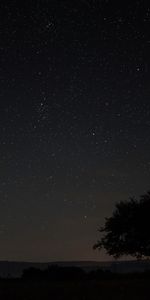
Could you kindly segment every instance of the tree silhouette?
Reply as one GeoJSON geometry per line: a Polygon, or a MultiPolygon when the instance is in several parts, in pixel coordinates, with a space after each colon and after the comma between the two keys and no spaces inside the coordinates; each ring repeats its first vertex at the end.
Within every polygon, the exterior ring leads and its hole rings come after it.
{"type": "Polygon", "coordinates": [[[94,245],[94,249],[98,248],[100,251],[103,247],[108,254],[117,258],[123,255],[129,255],[133,256],[137,258],[141,258],[150,256],[150,191],[145,194],[141,196],[139,200],[134,199],[136,198],[131,198],[127,201],[122,201],[116,204],[115,209],[111,217],[105,219],[105,225],[98,230],[102,235],[100,240],[94,245]]]}

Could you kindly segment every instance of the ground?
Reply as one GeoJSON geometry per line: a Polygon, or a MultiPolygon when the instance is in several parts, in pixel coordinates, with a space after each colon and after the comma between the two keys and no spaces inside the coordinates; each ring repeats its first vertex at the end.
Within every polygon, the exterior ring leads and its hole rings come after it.
{"type": "Polygon", "coordinates": [[[35,300],[42,299],[46,300],[50,299],[55,300],[93,300],[97,299],[104,300],[128,300],[132,299],[141,300],[148,300],[150,293],[150,279],[137,279],[131,278],[133,279],[109,280],[98,280],[96,281],[88,280],[80,282],[40,282],[25,282],[18,280],[9,280],[0,282],[0,298],[5,300],[9,299],[18,300],[35,300]]]}

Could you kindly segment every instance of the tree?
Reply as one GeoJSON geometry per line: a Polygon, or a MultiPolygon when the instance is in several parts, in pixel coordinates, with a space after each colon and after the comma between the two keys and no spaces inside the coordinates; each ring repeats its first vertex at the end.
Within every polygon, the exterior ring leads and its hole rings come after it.
{"type": "Polygon", "coordinates": [[[127,201],[122,201],[116,204],[115,209],[111,217],[105,219],[105,225],[98,230],[102,235],[100,240],[94,245],[94,249],[98,248],[100,251],[103,247],[109,255],[118,258],[123,255],[129,255],[133,256],[137,258],[150,257],[150,191],[145,194],[141,196],[139,200],[134,199],[136,198],[131,198],[127,201]]]}

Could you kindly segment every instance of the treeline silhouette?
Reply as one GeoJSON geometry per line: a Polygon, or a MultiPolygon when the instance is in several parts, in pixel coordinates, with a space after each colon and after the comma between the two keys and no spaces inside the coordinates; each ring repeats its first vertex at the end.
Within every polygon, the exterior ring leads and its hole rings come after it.
{"type": "Polygon", "coordinates": [[[124,273],[115,273],[109,270],[104,270],[100,269],[94,270],[87,272],[82,269],[83,268],[77,267],[60,267],[57,265],[53,265],[55,266],[49,266],[47,269],[43,270],[37,268],[31,267],[27,269],[24,270],[21,279],[27,281],[48,281],[71,281],[92,280],[108,280],[115,279],[119,280],[123,279],[142,278],[150,278],[150,270],[142,271],[144,272],[124,273]]]}

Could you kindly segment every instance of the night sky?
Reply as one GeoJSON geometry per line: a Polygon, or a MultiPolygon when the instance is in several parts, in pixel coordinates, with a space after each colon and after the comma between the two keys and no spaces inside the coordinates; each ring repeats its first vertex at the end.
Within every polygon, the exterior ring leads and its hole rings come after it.
{"type": "Polygon", "coordinates": [[[150,60],[150,3],[146,1],[120,1],[109,0],[105,1],[91,0],[44,0],[8,1],[0,0],[0,7],[0,260],[50,261],[59,260],[106,260],[110,258],[103,252],[93,251],[92,247],[99,237],[97,230],[103,223],[105,217],[110,215],[117,201],[142,194],[150,188],[150,60]]]}

